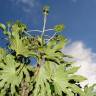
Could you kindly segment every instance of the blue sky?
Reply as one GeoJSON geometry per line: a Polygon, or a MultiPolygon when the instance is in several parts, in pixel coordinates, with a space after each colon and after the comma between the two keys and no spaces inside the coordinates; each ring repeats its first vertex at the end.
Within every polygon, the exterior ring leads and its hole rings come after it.
{"type": "MultiPolygon", "coordinates": [[[[81,69],[77,73],[86,76],[88,79],[89,80],[85,82],[87,83],[96,83],[96,26],[96,0],[0,0],[0,22],[5,24],[7,21],[12,20],[14,21],[19,20],[28,25],[29,27],[29,29],[42,29],[43,20],[42,7],[45,5],[49,5],[50,7],[50,14],[48,15],[47,28],[52,28],[54,25],[62,23],[65,25],[65,29],[63,33],[71,42],[64,50],[63,48],[63,52],[73,55],[76,59],[77,61],[75,62],[81,66],[81,69]]],[[[1,46],[5,44],[5,42],[4,41],[0,41],[0,44],[1,46]]],[[[0,32],[0,36],[2,37],[2,35],[0,32]]]]}
{"type": "Polygon", "coordinates": [[[72,41],[79,40],[83,41],[86,46],[92,49],[92,51],[96,52],[96,43],[95,45],[96,40],[95,36],[96,32],[96,0],[0,0],[0,22],[4,23],[10,20],[20,20],[28,25],[30,29],[35,28],[41,29],[42,25],[42,19],[43,21],[42,14],[41,10],[44,5],[49,5],[50,7],[50,13],[48,17],[49,21],[48,19],[47,26],[49,27],[59,23],[63,23],[66,27],[64,32],[63,33],[72,41]]]}

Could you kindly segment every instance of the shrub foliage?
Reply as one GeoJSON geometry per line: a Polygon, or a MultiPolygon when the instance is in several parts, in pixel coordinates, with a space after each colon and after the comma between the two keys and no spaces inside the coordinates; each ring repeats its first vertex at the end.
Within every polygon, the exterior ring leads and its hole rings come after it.
{"type": "Polygon", "coordinates": [[[95,83],[94,85],[89,87],[87,86],[86,85],[84,89],[80,87],[80,82],[82,82],[87,79],[86,78],[82,76],[73,74],[77,72],[80,67],[74,66],[73,65],[74,63],[69,61],[63,58],[72,58],[71,56],[64,54],[61,50],[66,44],[68,40],[57,32],[61,32],[64,28],[65,27],[61,24],[53,27],[55,28],[46,30],[45,28],[46,20],[49,11],[49,7],[45,7],[43,8],[44,18],[44,22],[43,31],[37,30],[33,30],[33,31],[37,31],[42,33],[39,35],[35,36],[30,33],[32,30],[28,31],[28,29],[26,25],[18,21],[14,23],[7,23],[6,27],[4,24],[0,24],[0,28],[6,37],[7,39],[8,44],[6,49],[4,48],[0,48],[0,96],[96,96],[96,91],[94,91],[95,83]],[[45,32],[46,34],[48,30],[52,30],[54,31],[54,35],[53,36],[49,36],[49,38],[45,37],[45,32]],[[36,58],[36,64],[32,64],[35,62],[31,62],[32,58],[36,58]]]}

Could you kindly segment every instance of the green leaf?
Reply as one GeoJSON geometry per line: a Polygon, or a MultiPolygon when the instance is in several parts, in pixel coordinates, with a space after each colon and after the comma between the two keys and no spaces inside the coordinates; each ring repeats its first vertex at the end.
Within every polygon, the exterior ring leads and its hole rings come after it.
{"type": "Polygon", "coordinates": [[[88,79],[83,76],[79,75],[73,75],[68,78],[71,79],[72,79],[78,82],[82,82],[88,79]]]}
{"type": "Polygon", "coordinates": [[[84,87],[84,91],[86,95],[84,96],[96,96],[96,84],[94,84],[90,86],[87,85],[84,87]]]}
{"type": "Polygon", "coordinates": [[[85,96],[85,94],[82,90],[82,89],[78,87],[78,86],[74,84],[70,84],[69,86],[69,90],[70,89],[75,93],[79,93],[80,95],[81,96],[85,96]]]}
{"type": "Polygon", "coordinates": [[[13,37],[9,39],[11,40],[10,49],[15,50],[18,56],[18,54],[21,54],[27,57],[30,56],[36,56],[36,53],[32,51],[34,50],[30,50],[29,51],[28,46],[26,46],[22,39],[19,38],[19,35],[16,35],[13,39],[13,37]]]}
{"type": "Polygon", "coordinates": [[[47,77],[48,79],[46,72],[48,70],[45,70],[45,66],[43,65],[39,70],[38,68],[38,73],[34,76],[36,76],[35,81],[36,83],[34,87],[35,87],[34,92],[33,90],[33,95],[31,96],[46,96],[44,95],[48,96],[51,96],[51,91],[49,86],[50,86],[48,82],[47,81],[47,77]],[[47,93],[47,94],[46,95],[46,93],[47,93]]]}
{"type": "MultiPolygon", "coordinates": [[[[40,37],[41,36],[33,37],[30,36],[30,37],[25,34],[26,29],[26,25],[21,23],[21,22],[18,21],[15,23],[10,27],[10,24],[8,25],[11,29],[9,33],[7,32],[2,24],[0,28],[3,29],[6,34],[9,34],[7,35],[10,45],[7,47],[10,49],[16,51],[16,55],[14,55],[8,52],[6,55],[6,50],[5,50],[1,48],[0,51],[0,76],[0,95],[5,96],[6,92],[8,95],[9,96],[21,96],[21,93],[26,93],[26,91],[27,89],[29,93],[30,91],[30,96],[63,96],[62,92],[66,94],[66,96],[74,96],[75,93],[75,96],[78,92],[80,95],[81,96],[87,96],[84,94],[88,94],[88,96],[95,96],[96,92],[93,92],[93,87],[90,87],[86,88],[86,92],[84,88],[84,91],[75,84],[78,82],[82,82],[87,79],[83,76],[77,75],[74,74],[78,71],[79,67],[72,66],[73,62],[67,61],[66,62],[66,57],[68,58],[72,58],[71,56],[67,55],[66,55],[61,51],[67,42],[67,39],[61,35],[57,35],[53,38],[46,44],[45,40],[40,37]],[[26,58],[29,57],[34,57],[37,59],[36,64],[34,67],[30,64],[26,64],[19,62],[22,58],[21,56],[18,60],[18,63],[16,59],[19,55],[25,56],[26,58]],[[22,83],[23,81],[27,83],[22,87],[22,83]],[[74,83],[70,83],[69,81],[72,81],[73,79],[74,83]],[[91,94],[87,93],[90,91],[91,94]],[[43,45],[42,43],[43,41],[43,45]]],[[[61,32],[64,28],[64,27],[61,23],[60,25],[56,25],[54,28],[55,32],[61,32]]],[[[49,14],[47,12],[49,11],[47,7],[43,9],[45,15],[49,14]]]]}
{"type": "Polygon", "coordinates": [[[6,83],[10,85],[11,83],[11,93],[13,94],[16,90],[15,91],[15,86],[19,86],[20,82],[19,80],[18,82],[19,77],[18,77],[15,69],[16,67],[15,62],[12,56],[10,55],[8,55],[4,60],[4,62],[7,64],[2,66],[3,67],[0,66],[2,69],[0,72],[0,81],[1,79],[0,86],[1,84],[2,88],[4,83],[6,83]],[[3,83],[3,84],[2,84],[2,83],[3,83]]]}
{"type": "Polygon", "coordinates": [[[6,30],[6,26],[4,24],[0,23],[0,27],[4,32],[6,30]]]}
{"type": "MultiPolygon", "coordinates": [[[[54,49],[57,45],[59,47],[60,45],[60,48],[63,48],[67,41],[68,40],[64,37],[60,35],[58,36],[59,35],[56,36],[51,40],[50,41],[49,43],[48,41],[47,48],[54,49]],[[62,45],[61,46],[61,44],[62,44],[62,45]]],[[[58,48],[57,48],[58,50],[60,49],[58,48]]]]}
{"type": "Polygon", "coordinates": [[[78,71],[78,69],[81,67],[72,67],[67,70],[65,71],[69,74],[73,74],[78,71]]]}
{"type": "MultiPolygon", "coordinates": [[[[70,77],[70,73],[69,75],[64,69],[64,65],[58,65],[58,67],[55,73],[54,72],[53,80],[54,84],[55,92],[57,92],[57,94],[61,96],[62,91],[63,92],[67,94],[69,96],[70,96],[69,94],[70,92],[71,96],[74,96],[73,93],[73,92],[76,93],[80,93],[81,95],[79,96],[84,96],[84,92],[77,86],[74,84],[70,84],[68,81],[70,77]]],[[[75,75],[74,78],[76,78],[75,75]]],[[[72,74],[72,76],[73,76],[73,75],[72,74]]],[[[82,77],[82,79],[83,79],[83,78],[82,77]]]]}
{"type": "Polygon", "coordinates": [[[0,48],[0,62],[4,57],[5,55],[6,57],[6,51],[2,48],[0,48]]]}
{"type": "MultiPolygon", "coordinates": [[[[29,82],[30,80],[29,81],[30,77],[31,76],[29,76],[27,68],[28,66],[27,67],[25,66],[23,64],[17,63],[15,61],[13,56],[11,55],[6,55],[8,56],[4,57],[4,64],[3,62],[1,63],[0,64],[0,68],[3,70],[0,70],[0,81],[1,79],[0,84],[0,89],[4,87],[5,92],[6,94],[6,91],[9,87],[10,85],[11,94],[14,95],[12,94],[16,93],[16,88],[15,90],[16,85],[18,88],[20,84],[23,78],[24,78],[23,75],[25,75],[25,80],[29,82]],[[6,83],[8,87],[5,87],[6,83]],[[24,66],[23,68],[22,66],[22,64],[24,66]]],[[[32,68],[30,65],[31,69],[32,69],[32,68]]]]}

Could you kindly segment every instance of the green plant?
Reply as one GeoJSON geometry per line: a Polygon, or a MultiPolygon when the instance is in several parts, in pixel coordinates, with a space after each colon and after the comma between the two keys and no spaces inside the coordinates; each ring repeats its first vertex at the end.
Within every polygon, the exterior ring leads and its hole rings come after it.
{"type": "Polygon", "coordinates": [[[8,49],[6,50],[2,48],[0,48],[0,96],[78,96],[78,95],[82,96],[86,96],[86,92],[81,89],[78,85],[78,83],[82,82],[87,79],[86,78],[82,76],[73,74],[78,71],[79,67],[75,67],[73,62],[70,62],[63,59],[66,58],[72,58],[72,57],[63,53],[62,53],[61,49],[65,46],[68,40],[63,36],[58,34],[58,32],[63,31],[64,27],[62,24],[54,26],[54,28],[52,29],[46,29],[46,20],[49,12],[49,8],[50,7],[46,6],[43,8],[44,18],[44,22],[43,29],[41,30],[28,30],[26,25],[18,21],[12,24],[8,23],[7,24],[7,28],[4,24],[0,24],[0,27],[5,35],[7,36],[9,42],[8,49]],[[45,34],[46,32],[52,30],[56,32],[49,38],[45,38],[45,34]],[[33,31],[40,32],[42,33],[36,37],[35,37],[29,34],[33,31]],[[35,65],[32,65],[31,58],[35,58],[37,61],[35,65]]]}
{"type": "Polygon", "coordinates": [[[85,96],[96,96],[96,84],[94,84],[90,86],[86,85],[84,88],[85,96]]]}

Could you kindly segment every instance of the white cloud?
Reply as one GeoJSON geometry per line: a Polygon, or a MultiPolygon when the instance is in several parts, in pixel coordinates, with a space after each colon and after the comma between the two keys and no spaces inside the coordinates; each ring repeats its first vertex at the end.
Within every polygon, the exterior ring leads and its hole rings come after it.
{"type": "Polygon", "coordinates": [[[96,53],[93,53],[90,48],[86,48],[83,42],[79,41],[75,41],[77,42],[74,42],[70,44],[65,48],[64,47],[63,52],[71,55],[75,57],[76,61],[76,64],[81,66],[81,67],[77,73],[78,74],[82,75],[88,78],[89,79],[82,83],[82,85],[90,84],[88,85],[90,85],[94,83],[96,83],[96,53]]]}
{"type": "Polygon", "coordinates": [[[30,12],[34,6],[38,5],[39,4],[35,1],[37,0],[9,0],[16,4],[20,6],[25,12],[30,12]]]}

